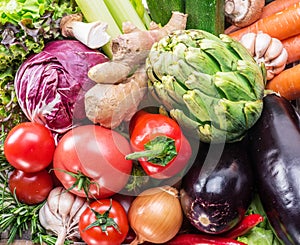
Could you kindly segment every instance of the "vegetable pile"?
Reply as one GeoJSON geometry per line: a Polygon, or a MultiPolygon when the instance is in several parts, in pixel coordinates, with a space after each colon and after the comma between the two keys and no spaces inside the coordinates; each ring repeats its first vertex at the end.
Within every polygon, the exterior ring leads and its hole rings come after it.
{"type": "Polygon", "coordinates": [[[35,244],[64,245],[78,243],[92,245],[150,244],[185,245],[207,244],[256,245],[300,244],[300,184],[298,176],[300,171],[300,118],[298,105],[300,100],[299,69],[300,1],[177,0],[163,1],[145,0],[86,0],[66,1],[34,0],[5,0],[0,3],[0,119],[1,123],[0,168],[0,241],[10,245],[16,241],[35,244]]]}

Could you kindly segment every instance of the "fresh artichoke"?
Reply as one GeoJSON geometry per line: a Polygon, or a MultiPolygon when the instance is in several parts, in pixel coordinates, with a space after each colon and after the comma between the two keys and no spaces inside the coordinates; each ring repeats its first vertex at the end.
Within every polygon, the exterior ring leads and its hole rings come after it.
{"type": "Polygon", "coordinates": [[[248,51],[237,41],[224,34],[217,36],[201,30],[185,30],[183,31],[176,31],[154,44],[146,61],[146,67],[149,80],[149,92],[169,111],[171,116],[185,129],[202,141],[215,143],[234,142],[242,139],[247,131],[257,120],[261,114],[263,105],[262,100],[266,79],[264,64],[258,65],[248,51]]]}

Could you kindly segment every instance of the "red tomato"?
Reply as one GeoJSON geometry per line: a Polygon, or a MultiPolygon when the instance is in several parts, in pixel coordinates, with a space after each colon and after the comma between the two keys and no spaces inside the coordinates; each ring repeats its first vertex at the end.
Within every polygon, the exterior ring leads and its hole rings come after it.
{"type": "Polygon", "coordinates": [[[127,216],[126,212],[123,207],[120,203],[114,200],[105,199],[101,199],[95,201],[84,211],[80,217],[79,224],[79,229],[81,237],[88,245],[119,245],[123,242],[126,237],[129,230],[129,225],[127,216]],[[97,218],[94,212],[98,212],[97,213],[102,216],[97,218]],[[93,224],[94,226],[90,228],[87,227],[93,224]],[[118,227],[113,227],[112,223],[117,226],[118,227]]]}
{"type": "Polygon", "coordinates": [[[5,140],[4,145],[4,153],[7,160],[14,168],[21,170],[25,172],[37,172],[41,170],[46,168],[52,161],[55,148],[55,142],[50,130],[41,124],[30,122],[23,122],[14,127],[8,134],[5,140]]]}
{"type": "Polygon", "coordinates": [[[70,192],[86,198],[86,192],[90,198],[106,198],[120,191],[126,184],[130,176],[132,167],[132,161],[124,158],[131,150],[130,145],[126,138],[114,131],[97,125],[86,125],[84,126],[79,126],[66,133],[61,139],[58,144],[54,154],[53,165],[55,173],[57,177],[66,189],[70,189],[70,192]]]}
{"type": "Polygon", "coordinates": [[[20,202],[25,203],[29,205],[41,203],[43,201],[47,198],[49,193],[53,187],[53,183],[51,175],[45,170],[42,170],[38,172],[32,173],[27,173],[17,169],[15,169],[12,173],[9,178],[9,188],[13,194],[14,190],[17,197],[20,202]]]}

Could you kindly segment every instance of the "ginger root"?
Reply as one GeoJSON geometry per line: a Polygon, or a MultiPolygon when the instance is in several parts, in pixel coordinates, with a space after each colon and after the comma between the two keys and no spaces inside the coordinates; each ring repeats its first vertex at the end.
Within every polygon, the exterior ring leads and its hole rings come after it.
{"type": "Polygon", "coordinates": [[[138,109],[139,104],[145,95],[147,90],[147,81],[148,79],[144,67],[140,67],[132,76],[126,79],[123,83],[115,84],[97,84],[90,89],[85,95],[85,108],[86,114],[89,119],[95,123],[99,123],[103,126],[109,128],[114,128],[120,125],[123,120],[129,121],[134,114],[138,109]]]}
{"type": "Polygon", "coordinates": [[[129,22],[123,23],[123,31],[124,33],[111,41],[113,55],[111,61],[95,65],[89,70],[88,74],[89,78],[97,83],[85,95],[85,109],[88,119],[95,123],[99,123],[102,126],[109,128],[115,128],[119,126],[122,121],[129,121],[138,109],[140,103],[147,92],[147,84],[148,78],[145,69],[145,65],[146,59],[153,44],[158,41],[163,37],[176,30],[185,29],[186,25],[187,15],[177,12],[173,12],[172,16],[168,23],[163,27],[159,27],[154,21],[149,30],[145,31],[140,30],[135,26],[129,22]]]}
{"type": "Polygon", "coordinates": [[[176,30],[185,29],[186,25],[187,15],[179,12],[173,12],[172,16],[168,23],[164,27],[160,28],[155,23],[151,23],[150,29],[146,31],[142,31],[137,28],[130,22],[125,22],[123,25],[123,31],[124,33],[111,41],[111,45],[113,57],[111,61],[106,63],[98,64],[90,69],[88,73],[89,78],[97,83],[108,83],[113,84],[121,82],[132,73],[139,66],[145,63],[145,61],[153,44],[163,37],[176,30]]]}

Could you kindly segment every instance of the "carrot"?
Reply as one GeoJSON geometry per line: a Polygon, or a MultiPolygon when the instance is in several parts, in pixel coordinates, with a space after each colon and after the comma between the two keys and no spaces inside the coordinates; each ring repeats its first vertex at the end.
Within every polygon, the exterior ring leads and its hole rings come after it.
{"type": "MultiPolygon", "coordinates": [[[[290,6],[299,2],[300,2],[300,0],[276,0],[268,4],[263,7],[262,13],[259,19],[261,19],[267,17],[271,15],[279,12],[290,6]]],[[[226,34],[228,34],[238,30],[242,28],[232,25],[228,27],[227,27],[224,32],[226,34]]]]}
{"type": "Polygon", "coordinates": [[[298,34],[300,33],[300,1],[279,12],[266,17],[257,21],[250,25],[246,27],[229,34],[229,35],[237,40],[240,40],[241,36],[248,32],[252,32],[256,33],[260,31],[270,35],[272,37],[282,40],[298,34]]]}
{"type": "Polygon", "coordinates": [[[300,34],[294,36],[284,40],[282,40],[282,43],[288,54],[288,57],[287,64],[289,64],[300,60],[300,34]]]}
{"type": "Polygon", "coordinates": [[[279,12],[290,6],[299,2],[300,2],[300,0],[276,0],[264,6],[262,13],[260,18],[264,18],[271,15],[279,12]]]}
{"type": "Polygon", "coordinates": [[[300,64],[299,64],[287,69],[286,69],[277,75],[271,80],[267,83],[266,88],[267,89],[271,90],[278,93],[282,96],[289,100],[294,100],[298,98],[300,98],[300,64]]]}

